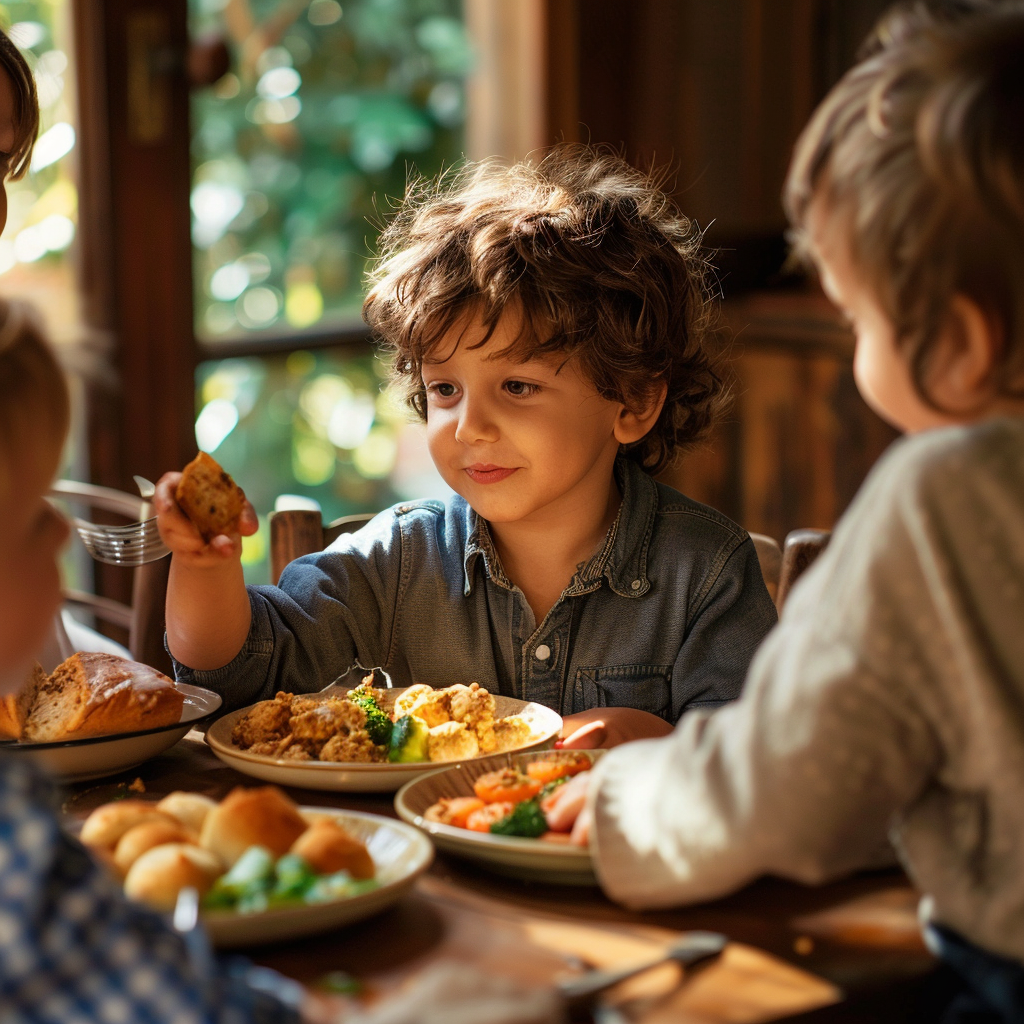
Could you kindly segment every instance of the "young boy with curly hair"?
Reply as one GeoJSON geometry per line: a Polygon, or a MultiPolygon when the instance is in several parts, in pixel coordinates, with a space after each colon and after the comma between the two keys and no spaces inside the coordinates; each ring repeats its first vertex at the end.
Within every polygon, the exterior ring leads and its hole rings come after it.
{"type": "Polygon", "coordinates": [[[281,690],[308,691],[323,687],[355,664],[384,667],[398,686],[478,680],[496,692],[549,705],[570,718],[568,730],[588,725],[591,743],[666,733],[686,707],[715,706],[737,697],[749,659],[776,618],[751,541],[741,527],[652,479],[676,454],[708,431],[725,390],[710,346],[704,260],[698,233],[648,178],[619,159],[584,147],[560,147],[539,160],[508,167],[486,162],[412,190],[386,232],[363,312],[425,425],[431,458],[456,495],[448,501],[404,502],[319,554],[297,560],[282,575],[279,588],[243,587],[236,536],[205,543],[172,500],[177,473],[163,477],[156,502],[163,536],[173,552],[167,611],[168,643],[181,677],[217,689],[236,707],[281,690]]]}
{"type": "Polygon", "coordinates": [[[946,1020],[1017,1021],[1024,1019],[1024,293],[1024,3],[961,3],[932,12],[920,1],[887,21],[869,58],[849,72],[822,103],[798,142],[785,194],[799,242],[817,265],[825,290],[849,319],[856,336],[854,371],[860,392],[874,409],[908,434],[879,462],[838,525],[828,549],[793,590],[777,628],[755,657],[741,700],[716,712],[686,714],[671,738],[622,746],[565,788],[564,807],[548,823],[564,829],[582,801],[576,836],[588,830],[602,884],[614,899],[642,908],[716,899],[766,873],[816,883],[871,864],[888,835],[924,899],[927,941],[965,978],[970,991],[946,1020]]]}

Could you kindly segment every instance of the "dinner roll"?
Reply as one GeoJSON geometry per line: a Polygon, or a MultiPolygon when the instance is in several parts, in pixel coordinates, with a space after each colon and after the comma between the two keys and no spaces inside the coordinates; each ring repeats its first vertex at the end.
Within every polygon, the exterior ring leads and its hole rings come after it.
{"type": "Polygon", "coordinates": [[[257,788],[237,787],[207,814],[200,835],[200,845],[214,853],[230,868],[246,849],[255,844],[269,849],[277,858],[287,852],[295,841],[307,828],[307,824],[292,801],[278,787],[269,786],[257,788]]]}
{"type": "Polygon", "coordinates": [[[114,850],[113,859],[118,870],[124,875],[139,856],[154,847],[170,843],[184,843],[196,845],[198,841],[198,835],[178,822],[150,821],[131,827],[119,840],[114,850]]]}
{"type": "Polygon", "coordinates": [[[113,848],[124,834],[132,827],[147,822],[161,821],[172,824],[179,824],[174,818],[157,809],[155,804],[141,800],[126,799],[105,804],[95,809],[84,822],[80,835],[81,840],[85,845],[113,848]]]}
{"type": "Polygon", "coordinates": [[[198,834],[201,830],[206,817],[210,810],[217,806],[215,801],[201,794],[182,791],[174,791],[157,803],[157,809],[173,817],[190,829],[198,834]]]}
{"type": "Polygon", "coordinates": [[[352,836],[334,820],[320,819],[310,826],[292,845],[290,852],[302,856],[317,874],[329,874],[342,870],[348,871],[354,879],[372,879],[376,873],[374,863],[364,844],[352,836]]]}
{"type": "Polygon", "coordinates": [[[142,902],[159,911],[173,911],[180,889],[193,886],[202,897],[225,868],[214,854],[195,845],[180,843],[171,843],[153,847],[138,857],[129,870],[124,883],[124,891],[129,898],[142,902]]]}

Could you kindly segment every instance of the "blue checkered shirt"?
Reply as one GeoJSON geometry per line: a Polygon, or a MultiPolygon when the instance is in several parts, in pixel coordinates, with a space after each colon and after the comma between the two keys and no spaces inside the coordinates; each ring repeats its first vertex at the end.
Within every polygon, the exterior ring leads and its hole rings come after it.
{"type": "Polygon", "coordinates": [[[79,1024],[105,1022],[112,1024],[239,1024],[299,1021],[295,1005],[298,985],[239,959],[220,962],[210,954],[202,932],[180,936],[158,915],[128,901],[114,880],[93,861],[82,846],[62,832],[54,808],[54,792],[48,781],[14,755],[0,757],[0,1019],[8,1024],[79,1024]]]}

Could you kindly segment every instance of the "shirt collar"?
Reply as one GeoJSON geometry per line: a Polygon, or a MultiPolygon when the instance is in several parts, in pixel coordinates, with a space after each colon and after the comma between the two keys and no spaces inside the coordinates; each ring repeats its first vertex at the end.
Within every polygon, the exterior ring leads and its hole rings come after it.
{"type": "MultiPolygon", "coordinates": [[[[653,479],[631,460],[619,456],[613,469],[622,497],[620,509],[601,547],[590,560],[582,564],[564,592],[565,596],[576,596],[597,589],[604,578],[617,595],[629,598],[641,597],[651,589],[646,572],[646,560],[657,509],[657,486],[653,479]]],[[[486,574],[491,581],[509,590],[515,587],[504,573],[486,521],[467,505],[467,537],[464,555],[464,595],[471,594],[475,561],[483,559],[486,574]]]]}

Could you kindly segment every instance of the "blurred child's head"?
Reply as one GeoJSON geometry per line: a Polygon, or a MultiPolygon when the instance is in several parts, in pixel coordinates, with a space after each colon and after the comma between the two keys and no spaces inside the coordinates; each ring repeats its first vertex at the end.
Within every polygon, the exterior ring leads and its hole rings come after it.
{"type": "Polygon", "coordinates": [[[706,433],[724,399],[724,387],[708,340],[711,304],[704,286],[707,269],[696,227],[677,211],[653,180],[615,156],[583,146],[559,146],[540,159],[508,166],[486,161],[411,188],[396,218],[381,236],[381,257],[372,276],[363,314],[385,348],[395,353],[395,373],[422,419],[428,416],[422,373],[424,359],[443,358],[469,320],[485,327],[478,346],[490,343],[497,330],[496,354],[521,361],[549,356],[570,365],[604,398],[638,411],[666,399],[647,435],[623,450],[650,472],[658,472],[680,450],[706,433]]]}
{"type": "Polygon", "coordinates": [[[1024,74],[1024,7],[1016,3],[987,4],[982,0],[962,0],[956,11],[934,16],[923,3],[904,8],[873,41],[871,56],[847,73],[818,108],[797,144],[784,197],[799,243],[819,265],[825,287],[852,318],[858,337],[855,371],[863,396],[890,421],[909,430],[968,419],[1024,398],[1024,74]]]}
{"type": "Polygon", "coordinates": [[[7,211],[6,193],[3,185],[6,179],[19,179],[27,170],[39,124],[39,111],[34,78],[23,56],[7,35],[0,31],[0,232],[6,223],[7,211]]]}
{"type": "Polygon", "coordinates": [[[67,536],[67,525],[44,498],[57,470],[69,420],[69,399],[64,377],[55,357],[39,330],[31,308],[24,304],[0,300],[0,690],[22,681],[30,658],[38,649],[62,597],[56,556],[67,536]]]}

